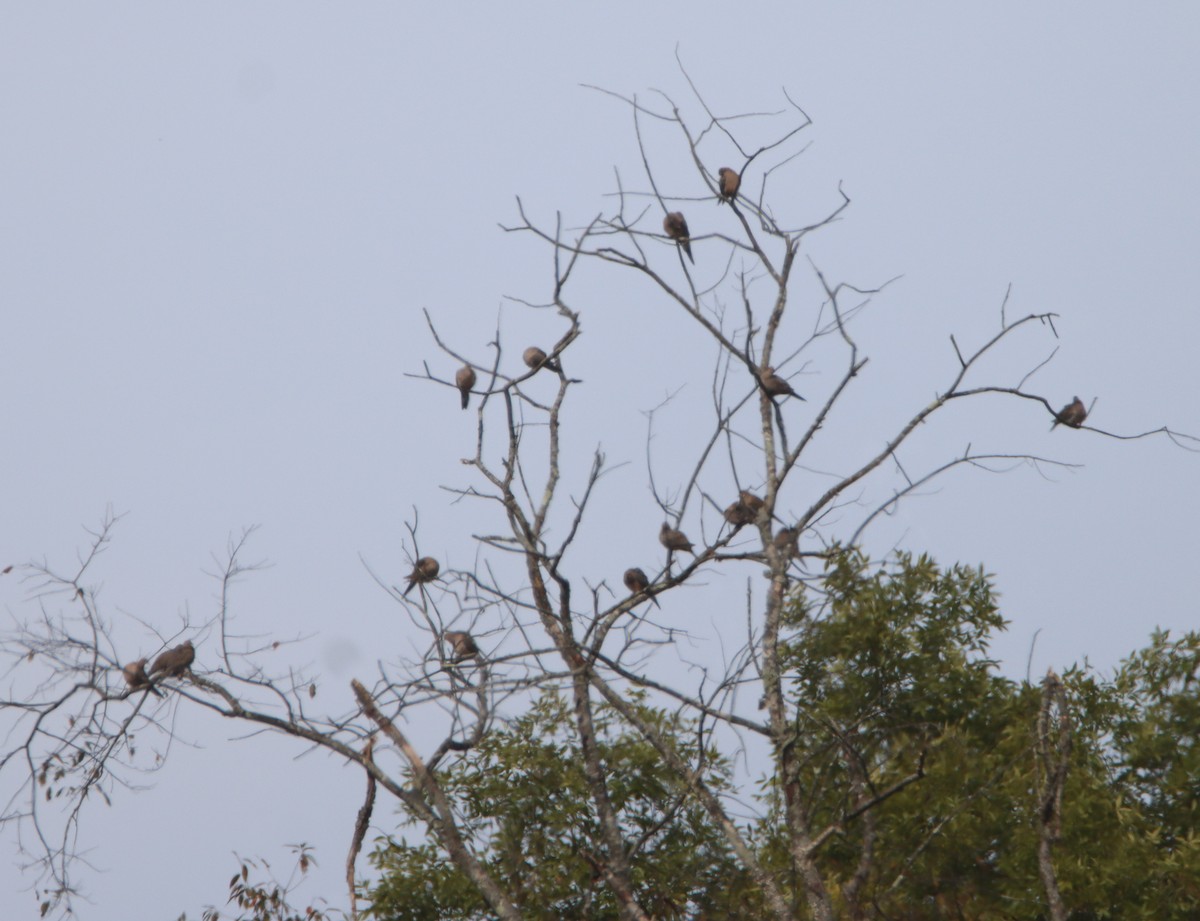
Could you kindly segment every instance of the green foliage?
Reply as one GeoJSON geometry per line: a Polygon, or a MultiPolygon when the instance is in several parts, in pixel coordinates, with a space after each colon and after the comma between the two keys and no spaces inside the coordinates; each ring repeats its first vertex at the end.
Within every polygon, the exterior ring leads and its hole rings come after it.
{"type": "MultiPolygon", "coordinates": [[[[1033,745],[1042,689],[1000,677],[988,653],[990,637],[1005,626],[984,571],[960,566],[943,570],[927,557],[898,556],[886,566],[875,566],[854,551],[834,553],[822,581],[795,591],[781,648],[785,694],[795,719],[789,743],[800,753],[797,784],[810,837],[832,828],[815,856],[841,918],[1042,920],[1047,900],[1037,871],[1038,799],[1033,745]]],[[[1200,680],[1200,635],[1155,634],[1149,647],[1131,656],[1110,680],[1085,667],[1064,670],[1074,740],[1053,863],[1073,920],[1200,918],[1200,680]]],[[[441,774],[489,871],[514,897],[525,917],[541,919],[613,918],[617,912],[597,861],[603,851],[568,705],[546,694],[521,718],[487,736],[479,748],[441,774]]],[[[653,918],[762,918],[766,914],[753,881],[731,856],[713,824],[645,741],[608,710],[599,711],[604,762],[632,859],[638,900],[653,918]]],[[[387,839],[373,856],[384,877],[373,893],[373,917],[395,920],[491,918],[481,896],[433,844],[387,839]]],[[[767,771],[760,796],[766,808],[744,830],[766,868],[804,917],[778,800],[782,779],[767,771]]],[[[689,761],[700,756],[694,725],[638,703],[641,710],[689,761]]],[[[704,752],[709,786],[735,794],[727,762],[711,749],[704,752]]]]}
{"type": "MultiPolygon", "coordinates": [[[[539,920],[616,917],[616,908],[596,857],[603,853],[598,825],[586,784],[581,753],[570,733],[571,717],[567,704],[553,692],[543,695],[528,712],[501,729],[487,735],[478,748],[438,777],[466,817],[464,824],[487,869],[513,897],[525,917],[539,920]]],[[[742,872],[728,855],[723,839],[650,745],[634,732],[618,727],[611,712],[600,707],[597,728],[613,802],[626,840],[635,843],[634,876],[639,902],[656,918],[683,918],[707,911],[714,917],[738,917],[732,912],[748,889],[742,872]]],[[[396,921],[487,918],[491,915],[476,889],[432,842],[414,844],[390,837],[371,856],[384,878],[372,894],[371,916],[396,921]]],[[[654,723],[685,757],[695,759],[700,753],[691,725],[639,704],[642,716],[654,723]]],[[[710,750],[705,780],[717,790],[727,786],[729,771],[725,763],[710,750]]]]}

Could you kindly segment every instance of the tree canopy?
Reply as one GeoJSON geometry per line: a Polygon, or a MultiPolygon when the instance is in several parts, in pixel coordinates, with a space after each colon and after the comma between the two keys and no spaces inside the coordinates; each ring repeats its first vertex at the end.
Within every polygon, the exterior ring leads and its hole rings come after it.
{"type": "MultiPolygon", "coordinates": [[[[25,834],[43,870],[42,913],[74,911],[79,828],[90,809],[166,763],[181,707],[330,755],[367,785],[346,858],[349,914],[391,919],[591,918],[648,919],[1187,918],[1198,908],[1195,831],[1198,637],[1158,635],[1108,679],[1081,665],[1021,683],[1000,675],[988,649],[1004,623],[987,573],[904,552],[873,561],[859,549],[869,528],[953,469],[980,474],[1067,466],[1032,450],[947,452],[933,461],[913,443],[943,422],[947,407],[1008,405],[1041,438],[1187,437],[1167,429],[1108,433],[1084,405],[1032,387],[1058,332],[1051,310],[1012,315],[1005,297],[989,333],[943,347],[937,392],[904,407],[869,439],[824,456],[833,420],[857,418],[851,395],[873,386],[858,332],[884,288],[831,279],[808,255],[808,240],[838,220],[851,201],[840,187],[817,216],[774,191],[801,156],[809,116],[788,96],[780,113],[717,117],[689,78],[691,107],[624,97],[644,175],[631,185],[619,172],[606,210],[582,223],[539,220],[520,199],[510,233],[547,253],[546,301],[524,301],[541,346],[497,328],[486,342],[423,313],[434,357],[414,376],[455,414],[472,411],[472,435],[449,449],[462,478],[416,493],[480,510],[451,556],[429,549],[428,522],[415,509],[386,572],[367,567],[408,639],[351,680],[342,707],[325,704],[312,668],[273,656],[282,644],[241,627],[228,587],[247,571],[244,533],[221,562],[217,610],[168,628],[108,609],[96,594],[97,557],[111,539],[116,517],[105,519],[78,567],[28,564],[38,610],[15,625],[3,647],[12,658],[0,774],[15,787],[0,822],[25,834]],[[678,390],[645,411],[645,475],[622,496],[603,445],[569,422],[584,384],[614,395],[627,385],[622,356],[609,356],[599,377],[572,377],[584,338],[585,266],[622,279],[672,312],[704,359],[705,402],[682,413],[678,390]],[[377,877],[362,880],[358,858],[368,846],[377,877]],[[1016,378],[995,368],[1000,355],[1024,369],[1016,378]]],[[[229,885],[232,905],[253,921],[327,915],[320,907],[292,908],[289,887],[257,880],[244,860],[229,885]]],[[[296,845],[300,872],[313,860],[307,845],[296,845]]]]}

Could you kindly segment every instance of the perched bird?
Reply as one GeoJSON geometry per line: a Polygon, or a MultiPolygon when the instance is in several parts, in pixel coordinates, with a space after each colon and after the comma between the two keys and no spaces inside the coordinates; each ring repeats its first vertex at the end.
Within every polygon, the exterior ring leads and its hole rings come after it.
{"type": "Polygon", "coordinates": [[[727,167],[723,167],[718,170],[718,184],[720,196],[718,202],[719,203],[735,198],[740,186],[740,177],[738,173],[732,169],[727,167]]]}
{"type": "Polygon", "coordinates": [[[758,512],[765,506],[765,501],[761,498],[750,491],[744,489],[739,491],[739,498],[741,502],[750,508],[753,513],[757,516],[758,512]]]}
{"type": "Polygon", "coordinates": [[[1060,410],[1051,426],[1051,431],[1060,423],[1073,428],[1080,428],[1087,416],[1087,411],[1083,403],[1077,395],[1072,402],[1060,410]]]}
{"type": "Polygon", "coordinates": [[[671,528],[668,523],[664,522],[660,530],[659,538],[662,545],[670,551],[686,551],[696,555],[691,543],[685,535],[679,530],[671,528]]]}
{"type": "Polygon", "coordinates": [[[780,552],[786,554],[789,559],[794,556],[798,555],[799,551],[798,541],[799,539],[799,532],[797,528],[793,527],[786,527],[779,530],[775,536],[773,542],[776,549],[780,552]]]}
{"type": "Polygon", "coordinates": [[[694,264],[694,260],[690,246],[690,234],[686,220],[681,212],[668,212],[664,218],[663,225],[665,233],[680,244],[690,261],[694,264]]]}
{"type": "Polygon", "coordinates": [[[127,664],[122,668],[122,673],[126,682],[131,690],[146,689],[158,696],[162,696],[161,692],[153,687],[146,673],[145,666],[148,660],[144,657],[127,664]]]}
{"type": "Polygon", "coordinates": [[[456,385],[461,394],[461,405],[462,409],[467,409],[469,400],[470,393],[476,382],[476,375],[474,370],[470,365],[465,365],[456,372],[455,380],[456,385]]]}
{"type": "Polygon", "coordinates": [[[757,513],[749,505],[740,499],[726,508],[723,514],[726,521],[733,526],[735,531],[746,525],[754,523],[757,513]]]}
{"type": "Polygon", "coordinates": [[[422,557],[417,560],[411,573],[407,578],[407,586],[402,595],[406,597],[415,585],[429,583],[436,579],[440,570],[440,566],[437,560],[431,557],[422,557]]]}
{"type": "Polygon", "coordinates": [[[637,567],[631,567],[625,571],[623,578],[624,584],[631,593],[636,594],[646,594],[655,605],[657,607],[661,607],[656,598],[648,593],[649,583],[648,578],[643,570],[637,567]]]}
{"type": "Polygon", "coordinates": [[[543,350],[535,346],[531,346],[524,351],[523,356],[523,361],[530,369],[537,370],[543,366],[556,373],[560,371],[560,367],[557,361],[550,359],[543,350]]]}
{"type": "Polygon", "coordinates": [[[445,640],[451,645],[453,652],[452,662],[456,663],[470,658],[479,656],[480,651],[472,636],[468,632],[456,631],[447,631],[444,635],[445,640]]]}
{"type": "Polygon", "coordinates": [[[193,645],[190,640],[160,654],[155,660],[149,671],[150,676],[162,673],[163,677],[180,677],[187,672],[195,657],[195,653],[193,645]]]}
{"type": "Polygon", "coordinates": [[[805,399],[794,391],[790,384],[776,373],[773,367],[768,366],[762,369],[759,374],[760,383],[767,394],[772,397],[785,396],[795,396],[801,400],[805,399]]]}

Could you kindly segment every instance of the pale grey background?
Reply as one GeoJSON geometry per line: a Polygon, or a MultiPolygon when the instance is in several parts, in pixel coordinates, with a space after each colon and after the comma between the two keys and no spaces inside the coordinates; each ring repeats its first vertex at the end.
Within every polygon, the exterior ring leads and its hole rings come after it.
{"type": "MultiPolygon", "coordinates": [[[[348,679],[371,676],[375,659],[424,641],[369,579],[358,555],[392,580],[404,572],[403,520],[421,507],[423,547],[457,566],[471,566],[478,509],[451,508],[439,483],[463,484],[475,415],[457,411],[456,394],[404,377],[436,357],[419,312],[427,306],[456,344],[484,359],[499,315],[513,358],[528,341],[552,342],[562,327],[550,316],[501,305],[504,294],[545,301],[549,288],[548,253],[496,226],[514,220],[516,193],[542,218],[579,226],[606,205],[614,164],[639,181],[628,111],[579,83],[644,94],[653,86],[687,100],[674,45],[718,112],[777,109],[784,85],[814,118],[810,147],[791,175],[795,213],[820,215],[842,180],[854,203],[842,222],[812,241],[810,252],[831,277],[867,286],[903,274],[864,318],[859,336],[873,363],[819,456],[828,469],[860,456],[944,385],[954,365],[948,335],[973,344],[995,331],[1000,301],[1011,282],[1010,315],[1057,310],[1062,349],[1031,385],[1057,403],[1099,396],[1094,424],[1122,434],[1164,425],[1199,433],[1193,280],[1200,196],[1197,17],[1191,4],[749,4],[745,8],[692,3],[583,4],[6,4],[0,14],[0,565],[42,558],[67,566],[108,504],[127,514],[97,572],[106,614],[135,614],[167,630],[185,613],[202,620],[215,606],[210,558],[241,525],[262,523],[248,555],[275,563],[240,586],[234,599],[246,630],[318,637],[290,656],[323,672],[322,699],[334,712],[349,707],[348,679]]],[[[897,544],[995,572],[1011,630],[995,648],[1008,674],[1023,677],[1034,631],[1033,673],[1083,659],[1108,669],[1159,626],[1192,627],[1198,458],[1157,439],[1128,443],[1049,428],[1035,405],[995,401],[954,409],[914,445],[914,466],[975,448],[1036,452],[1087,465],[1076,473],[955,474],[870,535],[876,552],[897,544]]],[[[364,781],[322,755],[294,762],[299,747],[260,739],[226,745],[231,728],[185,712],[170,762],[147,793],[118,792],[113,808],[93,806],[84,838],[96,866],[82,918],[168,918],[223,898],[235,851],[285,864],[282,843],[313,842],[321,863],[310,889],[343,904],[342,864],[364,781]]],[[[647,290],[592,271],[572,294],[585,328],[569,367],[587,383],[573,393],[571,489],[597,442],[626,468],[609,480],[582,571],[614,579],[638,542],[653,559],[658,512],[647,502],[641,410],[687,379],[673,424],[687,431],[689,398],[703,408],[711,348],[647,290]],[[638,509],[618,532],[618,502],[638,509]],[[623,387],[610,383],[617,354],[623,387]]],[[[996,373],[1009,385],[1050,351],[1049,338],[1028,334],[996,373]]],[[[0,602],[11,617],[28,615],[25,587],[10,576],[0,581],[0,602]]],[[[36,900],[27,892],[3,899],[5,917],[36,917],[36,900]]],[[[691,205],[692,232],[719,219],[715,205],[691,205]]],[[[821,394],[833,371],[816,367],[799,389],[821,394]]],[[[664,617],[716,622],[722,610],[675,610],[664,617]]],[[[679,159],[679,193],[704,191],[679,159]]],[[[32,882],[2,869],[0,893],[32,882]]],[[[375,825],[391,828],[391,805],[380,803],[375,825]]]]}

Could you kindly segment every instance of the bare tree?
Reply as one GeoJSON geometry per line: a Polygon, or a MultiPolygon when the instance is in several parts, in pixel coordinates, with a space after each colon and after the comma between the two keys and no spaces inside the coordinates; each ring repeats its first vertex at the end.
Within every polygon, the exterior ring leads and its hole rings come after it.
{"type": "MultiPolygon", "coordinates": [[[[696,118],[661,93],[651,103],[610,93],[631,115],[644,174],[629,186],[618,172],[612,207],[571,230],[563,219],[539,225],[519,199],[512,233],[530,235],[545,247],[552,265],[549,300],[525,306],[550,310],[558,327],[537,347],[496,336],[486,356],[452,341],[426,313],[431,339],[447,358],[413,377],[460,391],[463,408],[475,394],[476,431],[466,485],[447,485],[457,500],[477,502],[487,513],[477,566],[461,571],[420,553],[418,518],[410,524],[411,560],[391,573],[373,575],[424,638],[423,653],[352,682],[356,710],[338,715],[314,713],[312,674],[268,672],[262,654],[278,643],[236,633],[226,590],[246,571],[244,533],[220,562],[221,603],[214,617],[166,632],[158,625],[141,625],[156,647],[131,650],[89,588],[91,572],[117,521],[108,516],[79,566],[65,573],[45,563],[25,568],[40,612],[8,636],[13,691],[3,703],[10,747],[0,756],[0,775],[21,780],[0,821],[22,831],[25,850],[45,868],[46,905],[69,907],[77,886],[78,830],[89,802],[135,784],[145,767],[135,756],[149,734],[169,743],[174,707],[196,707],[327,750],[365,773],[369,794],[354,827],[348,870],[352,907],[354,866],[380,788],[426,828],[500,918],[521,918],[520,898],[489,874],[437,769],[449,759],[468,757],[507,707],[518,709],[539,689],[559,688],[568,698],[599,835],[588,853],[624,920],[651,918],[638,896],[636,843],[621,820],[597,736],[597,708],[603,701],[645,739],[709,816],[758,888],[772,918],[832,920],[837,912],[818,855],[829,840],[862,823],[860,867],[846,889],[853,917],[866,916],[857,896],[872,864],[872,809],[923,778],[924,748],[895,753],[906,765],[900,780],[879,788],[853,727],[835,727],[851,781],[842,813],[830,821],[814,811],[797,755],[795,706],[787,698],[781,654],[799,586],[822,590],[816,563],[930,482],[959,466],[987,470],[1061,465],[1048,457],[963,450],[911,474],[902,455],[911,438],[952,403],[989,397],[1021,401],[1031,409],[1031,427],[1061,419],[1061,397],[1027,389],[1057,335],[1053,312],[1009,316],[1006,295],[993,334],[968,346],[949,336],[942,387],[877,439],[879,446],[832,476],[816,495],[790,489],[830,421],[863,382],[868,361],[854,334],[883,288],[832,281],[804,252],[804,242],[841,217],[851,200],[840,188],[826,213],[804,220],[771,196],[778,178],[796,167],[811,120],[788,96],[781,111],[718,116],[689,81],[696,118]],[[571,556],[612,467],[597,446],[577,495],[565,497],[563,460],[573,454],[562,425],[573,388],[572,357],[583,338],[575,281],[584,264],[628,274],[712,342],[711,415],[695,456],[653,456],[654,426],[675,408],[670,398],[648,412],[647,478],[663,524],[665,554],[659,566],[624,582],[590,571],[571,556]],[[779,795],[791,871],[786,879],[764,863],[729,793],[711,788],[698,758],[682,755],[629,698],[635,688],[713,731],[767,753],[779,795]],[[677,680],[656,666],[680,632],[659,620],[674,596],[720,569],[749,574],[744,633],[720,666],[696,665],[677,680]],[[1026,370],[1014,381],[985,380],[983,358],[1016,351],[1026,370]],[[409,738],[397,719],[421,709],[439,713],[440,737],[409,738]],[[668,137],[690,168],[688,175],[656,166],[649,133],[668,137]],[[195,661],[171,654],[150,675],[125,667],[192,642],[195,661]],[[1048,346],[1029,359],[1024,331],[1042,335],[1048,346]],[[687,209],[713,208],[713,220],[687,219],[687,209]]],[[[1073,415],[1069,428],[1109,435],[1073,415]]],[[[1191,439],[1163,429],[1178,444],[1191,439]]]]}

